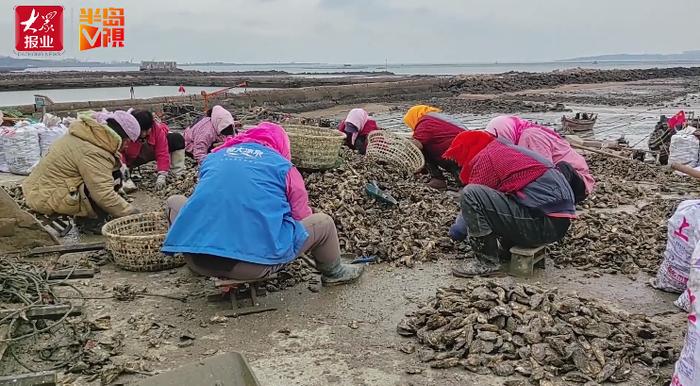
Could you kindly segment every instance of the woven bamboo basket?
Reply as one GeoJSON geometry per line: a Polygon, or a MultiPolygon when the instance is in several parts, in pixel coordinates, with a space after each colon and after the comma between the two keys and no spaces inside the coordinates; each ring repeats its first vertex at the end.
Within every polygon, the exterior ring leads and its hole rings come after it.
{"type": "Polygon", "coordinates": [[[184,265],[184,260],[181,255],[173,256],[164,255],[161,250],[168,228],[167,221],[163,212],[149,212],[122,217],[111,221],[103,226],[102,233],[106,239],[106,248],[113,256],[115,264],[124,269],[132,271],[156,271],[168,269],[184,265]]]}
{"type": "Polygon", "coordinates": [[[306,169],[319,170],[329,169],[337,166],[339,162],[339,157],[340,149],[345,139],[344,134],[332,129],[318,127],[298,125],[286,125],[285,128],[290,140],[292,161],[298,168],[306,169]]]}
{"type": "Polygon", "coordinates": [[[424,157],[420,149],[416,146],[408,139],[384,130],[376,130],[368,134],[368,142],[366,152],[366,156],[370,159],[386,162],[413,173],[417,172],[423,168],[425,164],[424,157]]]}

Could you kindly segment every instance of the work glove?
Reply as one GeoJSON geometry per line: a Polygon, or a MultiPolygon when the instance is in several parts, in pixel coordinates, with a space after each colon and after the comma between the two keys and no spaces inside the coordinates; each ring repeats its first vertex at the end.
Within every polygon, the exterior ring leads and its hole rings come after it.
{"type": "Polygon", "coordinates": [[[167,172],[159,172],[155,184],[155,188],[156,190],[160,190],[164,189],[167,183],[167,172]]]}
{"type": "Polygon", "coordinates": [[[443,191],[447,189],[447,181],[445,180],[435,178],[431,178],[427,185],[431,188],[438,190],[443,191]]]}
{"type": "Polygon", "coordinates": [[[456,218],[454,223],[449,230],[449,234],[450,238],[456,241],[463,241],[467,238],[468,234],[468,230],[464,219],[461,213],[459,213],[456,218]]]}
{"type": "Polygon", "coordinates": [[[132,215],[141,213],[140,209],[139,209],[132,205],[129,205],[129,207],[125,215],[132,215]]]}

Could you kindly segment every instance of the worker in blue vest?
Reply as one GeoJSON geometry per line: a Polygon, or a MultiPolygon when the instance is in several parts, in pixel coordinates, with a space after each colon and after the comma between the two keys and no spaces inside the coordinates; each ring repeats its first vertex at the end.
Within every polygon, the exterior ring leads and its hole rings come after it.
{"type": "Polygon", "coordinates": [[[183,253],[189,268],[202,275],[244,280],[260,279],[280,270],[298,256],[307,252],[312,255],[321,274],[324,286],[355,282],[363,272],[363,267],[341,263],[339,242],[336,227],[331,217],[322,213],[313,214],[308,203],[308,196],[301,174],[292,164],[289,139],[283,128],[275,124],[265,122],[234,137],[230,137],[205,158],[200,168],[199,181],[191,197],[174,196],[167,199],[166,208],[171,225],[163,247],[165,253],[183,253]]]}

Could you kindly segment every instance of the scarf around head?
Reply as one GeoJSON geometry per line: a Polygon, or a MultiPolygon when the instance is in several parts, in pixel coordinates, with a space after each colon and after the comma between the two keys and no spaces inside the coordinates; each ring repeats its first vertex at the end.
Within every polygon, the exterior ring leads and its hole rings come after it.
{"type": "Polygon", "coordinates": [[[103,109],[102,111],[93,113],[91,117],[101,124],[106,125],[109,118],[113,119],[120,125],[131,141],[136,142],[141,134],[141,129],[140,125],[134,116],[130,113],[131,109],[128,111],[117,110],[113,112],[103,109]]]}
{"type": "Polygon", "coordinates": [[[229,126],[235,123],[234,119],[231,113],[219,105],[217,105],[212,108],[211,118],[211,122],[219,135],[221,132],[229,126]]]}
{"type": "Polygon", "coordinates": [[[244,143],[255,143],[263,145],[276,151],[286,159],[291,161],[291,155],[290,142],[287,134],[282,127],[276,124],[268,122],[262,122],[240,134],[228,137],[224,144],[212,150],[213,153],[223,149],[244,143]]]}
{"type": "Polygon", "coordinates": [[[547,127],[539,125],[516,116],[508,116],[504,115],[492,119],[488,124],[485,130],[495,137],[500,138],[504,138],[516,145],[518,145],[523,132],[528,129],[538,129],[543,131],[549,135],[557,138],[561,138],[559,134],[555,131],[547,127]]]}
{"type": "Polygon", "coordinates": [[[442,110],[438,108],[430,106],[424,105],[417,105],[410,108],[405,115],[403,119],[404,123],[412,130],[415,130],[416,127],[421,118],[427,114],[433,112],[441,112],[442,110]]]}
{"type": "Polygon", "coordinates": [[[345,120],[346,123],[351,123],[358,129],[358,133],[362,131],[369,118],[368,113],[364,109],[358,108],[353,108],[348,114],[345,120]]]}
{"type": "Polygon", "coordinates": [[[454,160],[462,169],[460,173],[460,179],[465,184],[469,183],[471,171],[471,163],[476,156],[488,145],[492,142],[495,138],[486,132],[477,130],[465,131],[457,135],[452,142],[450,146],[443,155],[444,158],[454,160]]]}

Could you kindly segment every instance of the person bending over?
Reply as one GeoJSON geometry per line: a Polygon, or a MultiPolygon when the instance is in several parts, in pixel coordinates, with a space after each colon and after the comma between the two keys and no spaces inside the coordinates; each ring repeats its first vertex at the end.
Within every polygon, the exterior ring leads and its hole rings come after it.
{"type": "Polygon", "coordinates": [[[499,272],[509,256],[509,250],[511,246],[533,247],[557,241],[564,237],[575,214],[575,204],[572,190],[562,173],[550,162],[534,152],[514,145],[508,141],[494,137],[483,131],[468,131],[457,136],[444,156],[455,161],[462,167],[460,178],[465,185],[462,191],[460,204],[461,212],[450,231],[451,236],[459,241],[468,238],[476,259],[452,270],[457,277],[487,276],[499,272]]]}
{"type": "Polygon", "coordinates": [[[424,105],[417,105],[410,108],[404,117],[405,124],[412,130],[413,138],[419,145],[425,157],[427,171],[430,173],[431,179],[428,185],[434,189],[443,190],[447,189],[447,181],[443,171],[453,174],[459,183],[457,176],[460,168],[451,160],[446,159],[442,156],[457,135],[467,130],[465,126],[450,116],[441,113],[440,109],[424,105]]]}
{"type": "Polygon", "coordinates": [[[341,263],[338,235],[332,217],[322,213],[313,214],[308,204],[308,196],[301,174],[291,163],[289,138],[283,128],[275,124],[264,122],[235,137],[229,137],[223,145],[214,149],[201,165],[199,180],[191,197],[173,196],[167,199],[166,208],[171,225],[162,250],[166,253],[182,253],[189,267],[197,274],[243,280],[259,279],[278,271],[303,253],[311,253],[325,285],[335,285],[353,282],[363,274],[363,267],[341,263]]]}

